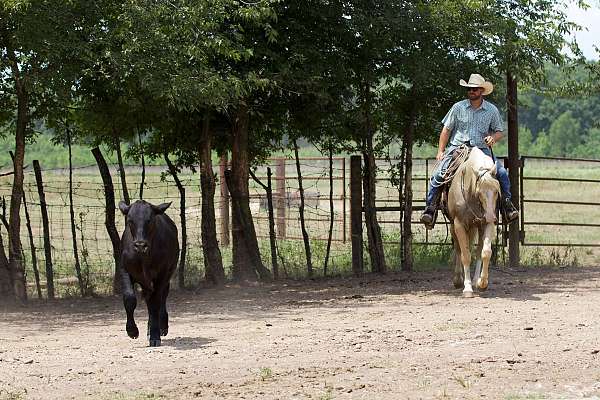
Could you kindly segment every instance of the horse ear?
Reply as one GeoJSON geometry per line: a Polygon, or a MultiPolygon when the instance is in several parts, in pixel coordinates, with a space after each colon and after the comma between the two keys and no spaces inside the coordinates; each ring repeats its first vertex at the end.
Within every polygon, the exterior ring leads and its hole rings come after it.
{"type": "Polygon", "coordinates": [[[123,214],[123,215],[127,215],[129,210],[130,206],[125,203],[124,201],[120,201],[118,206],[120,210],[123,214]]]}
{"type": "Polygon", "coordinates": [[[173,202],[169,202],[167,203],[163,203],[157,206],[153,206],[154,209],[157,214],[162,214],[169,208],[172,203],[173,202]]]}
{"type": "Polygon", "coordinates": [[[496,163],[494,163],[492,169],[491,168],[490,173],[494,176],[496,176],[497,172],[497,167],[496,163]]]}

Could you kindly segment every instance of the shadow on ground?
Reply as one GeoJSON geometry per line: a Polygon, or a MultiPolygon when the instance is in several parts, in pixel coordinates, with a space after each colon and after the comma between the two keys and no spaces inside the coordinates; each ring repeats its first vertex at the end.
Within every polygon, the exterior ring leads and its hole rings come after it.
{"type": "MultiPolygon", "coordinates": [[[[311,307],[343,308],[356,307],[369,307],[383,296],[397,296],[400,305],[404,298],[422,297],[426,306],[428,296],[440,300],[439,295],[445,301],[461,298],[461,291],[453,288],[450,269],[441,269],[436,271],[420,272],[394,272],[383,275],[368,274],[360,278],[336,278],[300,281],[285,281],[247,286],[231,285],[218,289],[200,289],[192,291],[172,291],[168,303],[170,315],[175,318],[201,318],[203,323],[213,323],[224,320],[272,320],[295,312],[298,308],[311,307]]],[[[26,306],[6,302],[0,306],[1,322],[29,327],[33,324],[48,330],[59,329],[67,324],[104,325],[108,322],[125,322],[125,315],[120,296],[94,298],[60,299],[52,301],[31,300],[26,306]]],[[[582,292],[596,290],[600,281],[600,269],[591,267],[567,268],[538,268],[521,270],[495,269],[490,270],[490,289],[480,296],[487,298],[500,298],[518,301],[537,301],[546,293],[566,292],[582,292]]],[[[208,343],[208,339],[194,338],[165,339],[164,345],[185,348],[199,347],[208,343]]],[[[140,299],[136,313],[141,322],[146,317],[145,304],[140,299]]]]}

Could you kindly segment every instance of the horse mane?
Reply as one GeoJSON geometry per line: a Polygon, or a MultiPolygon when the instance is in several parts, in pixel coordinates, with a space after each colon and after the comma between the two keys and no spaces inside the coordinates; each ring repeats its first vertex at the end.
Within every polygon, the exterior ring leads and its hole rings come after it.
{"type": "Polygon", "coordinates": [[[471,151],[466,161],[458,168],[450,189],[452,196],[449,196],[448,203],[449,209],[453,209],[460,214],[464,215],[464,219],[468,219],[472,214],[472,210],[478,209],[479,199],[475,192],[477,186],[482,189],[492,189],[500,194],[500,186],[496,176],[496,166],[492,159],[483,153],[480,149],[475,147],[471,151]],[[450,206],[451,201],[455,202],[455,207],[450,206]]]}

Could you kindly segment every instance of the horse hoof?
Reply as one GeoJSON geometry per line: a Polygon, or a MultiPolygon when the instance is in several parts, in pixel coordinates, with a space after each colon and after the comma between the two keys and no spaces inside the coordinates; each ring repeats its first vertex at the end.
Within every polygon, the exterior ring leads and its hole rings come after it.
{"type": "Polygon", "coordinates": [[[463,298],[473,298],[474,296],[474,295],[472,291],[464,291],[462,294],[463,298]]]}
{"type": "Polygon", "coordinates": [[[129,337],[133,339],[137,339],[139,336],[139,331],[136,325],[132,328],[127,327],[126,330],[126,331],[129,337]]]}
{"type": "Polygon", "coordinates": [[[484,281],[481,279],[479,279],[477,285],[478,289],[482,291],[486,291],[488,287],[488,283],[486,279],[486,281],[484,281]]]}
{"type": "Polygon", "coordinates": [[[456,289],[463,289],[464,285],[463,281],[461,279],[460,281],[456,280],[452,282],[454,283],[453,284],[456,289]]]}
{"type": "Polygon", "coordinates": [[[159,339],[150,339],[149,342],[149,347],[160,347],[161,345],[161,340],[159,339]]]}
{"type": "Polygon", "coordinates": [[[160,333],[161,336],[167,336],[168,332],[168,327],[166,328],[161,328],[160,333]]]}

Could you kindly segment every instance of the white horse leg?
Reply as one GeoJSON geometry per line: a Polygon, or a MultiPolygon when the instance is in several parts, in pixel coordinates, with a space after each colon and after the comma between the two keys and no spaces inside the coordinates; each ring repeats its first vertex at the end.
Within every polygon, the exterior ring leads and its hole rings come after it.
{"type": "Polygon", "coordinates": [[[461,249],[457,238],[454,229],[454,225],[451,225],[450,228],[451,234],[453,238],[453,242],[454,252],[452,262],[453,260],[454,268],[453,283],[455,288],[462,289],[464,284],[463,271],[461,260],[461,249]]]}
{"type": "Polygon", "coordinates": [[[460,247],[461,253],[461,260],[463,267],[464,274],[463,289],[463,297],[473,297],[473,292],[470,271],[471,255],[469,250],[470,238],[469,232],[465,228],[456,218],[454,224],[456,237],[458,241],[460,247]]]}
{"type": "Polygon", "coordinates": [[[481,254],[482,264],[483,266],[481,275],[477,282],[477,287],[482,290],[486,290],[488,286],[489,265],[492,254],[492,240],[495,233],[495,228],[494,224],[487,224],[485,227],[485,231],[483,237],[483,244],[481,254]]]}
{"type": "Polygon", "coordinates": [[[483,228],[479,227],[478,230],[478,243],[475,254],[476,255],[475,270],[473,277],[473,281],[476,283],[476,287],[479,288],[478,284],[481,273],[482,260],[481,259],[481,253],[483,246],[483,228]]]}

